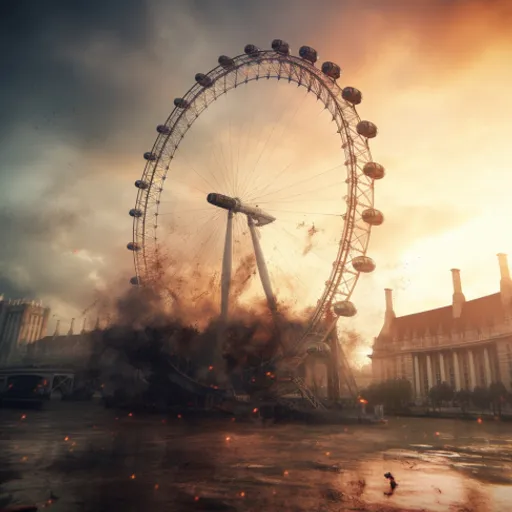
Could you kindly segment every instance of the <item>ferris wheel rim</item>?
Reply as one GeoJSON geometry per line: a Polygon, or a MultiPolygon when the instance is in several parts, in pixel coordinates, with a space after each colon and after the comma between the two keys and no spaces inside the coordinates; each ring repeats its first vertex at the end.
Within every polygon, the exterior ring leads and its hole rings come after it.
{"type": "Polygon", "coordinates": [[[352,123],[357,125],[361,120],[354,105],[342,98],[342,88],[313,64],[299,57],[270,50],[260,50],[254,55],[241,54],[231,59],[235,65],[227,69],[220,64],[202,76],[213,80],[208,87],[195,83],[181,99],[188,105],[184,108],[174,107],[163,126],[170,128],[166,136],[159,133],[151,150],[156,159],[147,162],[140,180],[149,184],[147,190],[139,188],[135,207],[142,207],[143,215],[133,219],[133,244],[139,244],[141,251],[134,251],[134,261],[137,281],[143,286],[150,284],[148,268],[148,261],[153,256],[158,261],[158,240],[157,236],[159,205],[164,183],[173,158],[188,130],[213,101],[244,84],[264,78],[268,79],[287,80],[308,89],[308,93],[313,91],[312,84],[318,87],[317,97],[332,114],[337,126],[346,160],[347,178],[347,208],[337,254],[323,292],[309,321],[305,332],[310,332],[320,325],[325,314],[336,300],[349,300],[356,286],[360,272],[348,266],[354,258],[351,252],[366,257],[372,226],[362,220],[360,210],[374,207],[374,184],[372,179],[364,175],[359,161],[361,156],[364,163],[373,162],[367,138],[357,132],[347,119],[346,112],[350,111],[352,123]],[[207,92],[224,78],[224,87],[220,94],[213,96],[197,114],[188,122],[179,139],[168,154],[169,160],[160,177],[160,185],[154,193],[156,174],[168,143],[183,120],[187,121],[187,114],[201,97],[206,98],[207,92]],[[147,236],[149,206],[150,200],[154,201],[154,237],[147,236]],[[257,73],[240,81],[236,80],[238,71],[243,70],[249,71],[255,68],[257,73]],[[227,77],[235,75],[235,84],[227,88],[227,77]],[[260,72],[263,64],[268,65],[267,74],[260,72]],[[272,75],[268,70],[273,65],[278,65],[272,75]],[[356,224],[361,234],[354,238],[356,224]],[[355,241],[359,241],[359,247],[355,247],[355,241]],[[152,245],[152,255],[148,239],[152,245]],[[363,203],[358,199],[363,196],[363,203]]]}

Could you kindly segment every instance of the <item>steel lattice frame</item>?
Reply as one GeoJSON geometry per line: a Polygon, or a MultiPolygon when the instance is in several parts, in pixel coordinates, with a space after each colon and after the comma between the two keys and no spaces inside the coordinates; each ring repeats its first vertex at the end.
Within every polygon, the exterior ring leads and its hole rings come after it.
{"type": "Polygon", "coordinates": [[[358,133],[356,127],[360,119],[355,107],[343,99],[338,84],[309,62],[301,58],[272,51],[260,51],[255,55],[239,55],[233,59],[233,66],[227,69],[219,65],[206,75],[213,81],[209,88],[195,83],[183,97],[188,107],[174,109],[164,125],[169,129],[169,134],[159,134],[150,152],[157,158],[147,162],[140,181],[148,183],[148,188],[138,190],[135,208],[142,211],[142,216],[133,220],[133,242],[141,248],[133,253],[138,284],[150,285],[159,279],[161,269],[157,235],[160,198],[171,163],[182,140],[193,123],[208,106],[222,95],[243,84],[261,79],[287,80],[305,88],[317,97],[331,113],[341,139],[347,171],[347,186],[345,222],[336,259],[333,264],[330,276],[303,338],[309,333],[320,333],[324,328],[323,320],[334,302],[349,299],[356,285],[360,273],[350,265],[356,256],[366,255],[372,226],[362,220],[362,212],[374,205],[374,180],[363,173],[363,166],[372,160],[367,138],[358,133]]]}

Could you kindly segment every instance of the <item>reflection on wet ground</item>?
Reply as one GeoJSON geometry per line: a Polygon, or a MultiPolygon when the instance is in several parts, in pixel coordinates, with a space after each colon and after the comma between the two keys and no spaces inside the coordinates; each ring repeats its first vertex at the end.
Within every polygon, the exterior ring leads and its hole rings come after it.
{"type": "Polygon", "coordinates": [[[498,512],[512,510],[512,426],[498,422],[481,423],[449,420],[391,419],[386,426],[322,426],[241,424],[228,420],[201,422],[183,418],[143,417],[105,410],[96,404],[52,403],[43,411],[0,410],[0,508],[8,504],[46,503],[51,512],[96,511],[276,511],[409,511],[498,512]],[[391,497],[383,495],[390,487],[383,474],[390,471],[400,485],[391,497]]]}

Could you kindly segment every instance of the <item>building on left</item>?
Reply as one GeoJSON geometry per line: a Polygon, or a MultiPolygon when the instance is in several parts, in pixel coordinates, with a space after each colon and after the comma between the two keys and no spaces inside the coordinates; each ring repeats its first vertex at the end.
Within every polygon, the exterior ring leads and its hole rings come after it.
{"type": "Polygon", "coordinates": [[[10,364],[12,358],[26,352],[28,345],[42,338],[46,335],[50,312],[50,308],[44,307],[41,302],[30,300],[7,300],[0,294],[0,365],[10,364]]]}

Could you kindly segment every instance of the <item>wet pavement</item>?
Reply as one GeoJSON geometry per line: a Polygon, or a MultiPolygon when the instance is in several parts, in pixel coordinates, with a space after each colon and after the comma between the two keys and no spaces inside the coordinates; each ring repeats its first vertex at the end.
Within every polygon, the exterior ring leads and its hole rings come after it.
{"type": "Polygon", "coordinates": [[[142,416],[103,409],[99,404],[52,402],[42,411],[0,409],[0,506],[38,503],[53,512],[96,511],[294,511],[402,511],[504,512],[512,510],[512,425],[496,421],[470,422],[451,420],[390,418],[388,425],[326,426],[249,424],[228,420],[194,422],[186,417],[142,416]],[[399,485],[392,496],[385,496],[390,484],[383,476],[391,471],[399,485]]]}

